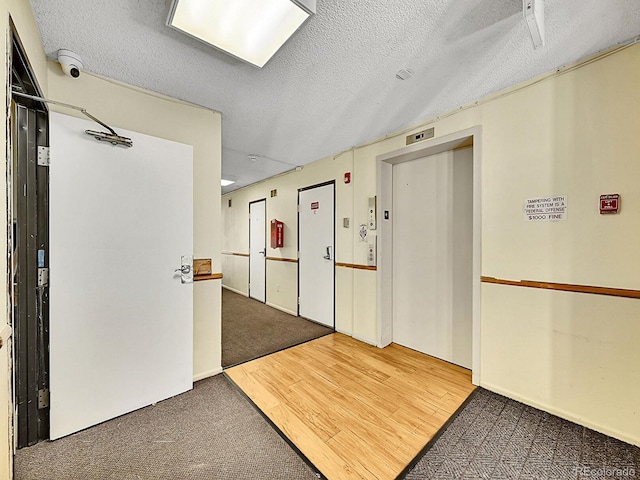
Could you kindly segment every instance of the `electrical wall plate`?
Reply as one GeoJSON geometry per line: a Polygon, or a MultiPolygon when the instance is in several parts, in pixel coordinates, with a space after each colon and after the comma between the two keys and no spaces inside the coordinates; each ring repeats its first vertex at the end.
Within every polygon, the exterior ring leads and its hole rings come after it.
{"type": "Polygon", "coordinates": [[[376,230],[376,196],[368,198],[368,226],[369,230],[376,230]]]}
{"type": "Polygon", "coordinates": [[[371,242],[368,244],[367,263],[368,266],[376,266],[377,264],[377,259],[376,242],[374,237],[371,242]]]}

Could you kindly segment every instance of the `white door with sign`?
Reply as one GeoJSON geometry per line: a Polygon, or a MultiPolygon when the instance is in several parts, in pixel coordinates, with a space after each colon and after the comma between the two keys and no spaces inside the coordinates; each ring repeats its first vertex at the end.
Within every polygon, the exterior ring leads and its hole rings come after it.
{"type": "Polygon", "coordinates": [[[299,298],[298,315],[330,327],[334,327],[335,317],[335,261],[334,257],[335,221],[335,187],[332,183],[300,190],[298,195],[299,213],[299,298]]]}
{"type": "Polygon", "coordinates": [[[250,229],[249,233],[250,237],[249,241],[250,245],[249,254],[249,296],[252,298],[264,303],[266,299],[266,201],[265,199],[249,203],[250,215],[250,229]]]}
{"type": "Polygon", "coordinates": [[[120,129],[119,134],[133,138],[134,147],[128,149],[99,142],[84,133],[85,129],[95,129],[95,123],[51,112],[50,122],[50,437],[55,439],[192,389],[193,367],[193,284],[181,282],[181,257],[193,255],[193,186],[192,147],[120,129]]]}

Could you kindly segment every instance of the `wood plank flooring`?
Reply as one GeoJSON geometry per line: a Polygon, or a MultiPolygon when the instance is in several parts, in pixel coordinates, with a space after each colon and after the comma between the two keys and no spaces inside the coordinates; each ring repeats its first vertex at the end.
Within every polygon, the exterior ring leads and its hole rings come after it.
{"type": "Polygon", "coordinates": [[[228,369],[224,371],[268,417],[329,480],[366,479],[395,479],[414,458],[475,388],[471,383],[471,371],[394,344],[380,349],[337,333],[228,369]]]}

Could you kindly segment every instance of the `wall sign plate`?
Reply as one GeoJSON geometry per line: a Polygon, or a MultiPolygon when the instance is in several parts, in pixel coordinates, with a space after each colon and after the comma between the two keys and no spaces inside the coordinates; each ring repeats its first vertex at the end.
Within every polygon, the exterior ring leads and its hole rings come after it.
{"type": "Polygon", "coordinates": [[[600,196],[600,214],[617,214],[620,206],[620,194],[604,194],[600,196]]]}

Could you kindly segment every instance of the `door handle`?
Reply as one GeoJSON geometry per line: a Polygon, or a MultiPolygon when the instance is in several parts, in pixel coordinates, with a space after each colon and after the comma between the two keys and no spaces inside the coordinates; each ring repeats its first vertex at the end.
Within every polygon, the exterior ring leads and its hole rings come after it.
{"type": "Polygon", "coordinates": [[[264,255],[266,255],[266,250],[264,249],[260,251],[257,253],[264,255]]]}
{"type": "Polygon", "coordinates": [[[193,262],[193,256],[181,256],[181,264],[180,268],[174,270],[174,273],[179,274],[181,278],[181,283],[185,284],[193,282],[193,270],[192,266],[193,262]]]}
{"type": "Polygon", "coordinates": [[[331,253],[332,246],[327,246],[326,249],[326,254],[323,258],[326,260],[332,260],[331,253]]]}
{"type": "Polygon", "coordinates": [[[178,269],[175,269],[174,272],[176,273],[180,273],[183,275],[187,275],[189,274],[191,270],[191,266],[187,264],[183,265],[178,269]]]}

